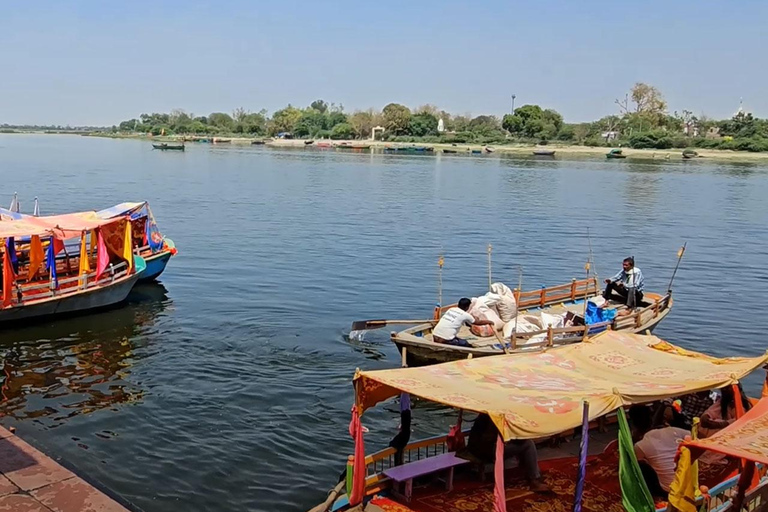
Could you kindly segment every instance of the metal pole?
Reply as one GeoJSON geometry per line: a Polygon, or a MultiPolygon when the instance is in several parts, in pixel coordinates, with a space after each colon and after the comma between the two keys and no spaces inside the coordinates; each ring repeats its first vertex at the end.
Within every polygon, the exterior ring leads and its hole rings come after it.
{"type": "Polygon", "coordinates": [[[513,94],[511,96],[511,114],[514,115],[514,113],[515,107],[514,107],[516,96],[517,95],[513,94]]]}
{"type": "Polygon", "coordinates": [[[488,275],[489,291],[491,291],[492,279],[492,259],[491,261],[492,255],[491,257],[492,251],[492,246],[489,242],[487,249],[488,257],[488,275]]]}

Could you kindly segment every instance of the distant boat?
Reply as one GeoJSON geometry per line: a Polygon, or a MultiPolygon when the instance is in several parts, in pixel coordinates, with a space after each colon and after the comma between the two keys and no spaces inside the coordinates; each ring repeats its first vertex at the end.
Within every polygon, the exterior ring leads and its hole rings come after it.
{"type": "Polygon", "coordinates": [[[627,156],[622,154],[622,149],[612,149],[606,154],[606,158],[609,159],[622,159],[627,158],[625,157],[627,156]]]}
{"type": "Polygon", "coordinates": [[[183,151],[185,150],[185,146],[183,143],[179,144],[160,143],[158,144],[153,143],[152,145],[154,149],[163,150],[172,150],[183,151]]]}
{"type": "Polygon", "coordinates": [[[371,144],[365,145],[367,144],[360,144],[340,143],[342,144],[338,144],[334,147],[341,149],[366,150],[371,148],[371,144]]]}
{"type": "Polygon", "coordinates": [[[319,142],[314,144],[314,147],[318,148],[322,148],[326,149],[328,148],[332,148],[333,146],[331,143],[327,142],[319,142]]]}
{"type": "Polygon", "coordinates": [[[695,158],[699,156],[697,152],[693,150],[689,149],[687,149],[682,152],[682,155],[683,159],[690,159],[695,158]]]}
{"type": "Polygon", "coordinates": [[[555,154],[555,150],[538,149],[533,151],[533,155],[536,156],[554,156],[555,154]]]}
{"type": "Polygon", "coordinates": [[[443,153],[451,154],[455,154],[458,153],[458,150],[450,149],[442,149],[443,153]]]}
{"type": "Polygon", "coordinates": [[[482,152],[481,150],[477,149],[472,149],[471,152],[471,154],[481,154],[482,152]]]}
{"type": "Polygon", "coordinates": [[[258,140],[252,140],[251,143],[253,145],[264,145],[265,143],[265,141],[260,139],[258,140]]]}
{"type": "Polygon", "coordinates": [[[496,150],[494,148],[490,147],[485,147],[485,151],[488,153],[492,153],[496,150]]]}
{"type": "Polygon", "coordinates": [[[314,140],[307,140],[305,141],[304,142],[305,146],[308,146],[313,144],[314,142],[314,140]]]}
{"type": "Polygon", "coordinates": [[[231,139],[225,138],[214,138],[213,141],[214,144],[229,143],[231,142],[231,139]]]}

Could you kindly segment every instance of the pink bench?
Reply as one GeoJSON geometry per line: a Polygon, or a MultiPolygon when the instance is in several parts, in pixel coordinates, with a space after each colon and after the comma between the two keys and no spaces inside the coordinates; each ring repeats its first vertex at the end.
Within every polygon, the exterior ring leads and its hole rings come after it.
{"type": "Polygon", "coordinates": [[[446,480],[446,490],[451,491],[453,487],[454,468],[461,465],[470,463],[465,459],[457,457],[452,451],[441,455],[430,457],[406,464],[390,468],[384,471],[383,474],[398,484],[405,482],[404,498],[409,503],[412,496],[412,485],[413,479],[422,476],[444,470],[448,470],[448,474],[446,480]]]}

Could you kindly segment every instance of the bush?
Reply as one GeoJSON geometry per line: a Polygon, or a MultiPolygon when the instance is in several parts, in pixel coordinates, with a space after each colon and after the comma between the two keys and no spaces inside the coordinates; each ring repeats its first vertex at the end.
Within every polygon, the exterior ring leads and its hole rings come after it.
{"type": "Polygon", "coordinates": [[[318,130],[315,134],[315,138],[322,139],[326,139],[331,138],[332,134],[330,130],[318,130]]]}
{"type": "Polygon", "coordinates": [[[665,131],[652,131],[632,135],[629,139],[629,146],[636,149],[669,149],[673,147],[673,142],[671,137],[665,131]]]}
{"type": "Polygon", "coordinates": [[[351,124],[347,123],[339,123],[334,126],[331,131],[331,138],[336,140],[345,139],[353,139],[355,135],[355,131],[351,124]]]}
{"type": "Polygon", "coordinates": [[[604,140],[600,137],[592,137],[590,138],[589,138],[584,141],[584,145],[590,147],[603,147],[605,144],[604,140]]]}
{"type": "Polygon", "coordinates": [[[689,139],[685,137],[676,137],[672,139],[672,146],[673,148],[682,149],[686,148],[690,146],[690,139],[689,139]]]}
{"type": "Polygon", "coordinates": [[[462,132],[459,132],[453,135],[453,137],[447,142],[464,143],[471,143],[475,142],[476,137],[474,133],[466,131],[462,132]]]}

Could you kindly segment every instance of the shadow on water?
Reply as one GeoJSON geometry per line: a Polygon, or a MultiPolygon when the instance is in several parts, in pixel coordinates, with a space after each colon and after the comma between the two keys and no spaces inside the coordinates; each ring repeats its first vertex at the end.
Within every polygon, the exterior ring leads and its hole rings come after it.
{"type": "Polygon", "coordinates": [[[87,316],[82,316],[53,321],[0,333],[0,353],[3,357],[0,378],[0,416],[12,417],[18,420],[35,419],[52,428],[71,417],[142,400],[143,390],[128,380],[133,363],[147,353],[147,331],[151,330],[158,317],[171,303],[163,284],[149,283],[136,285],[124,307],[87,316]]]}

